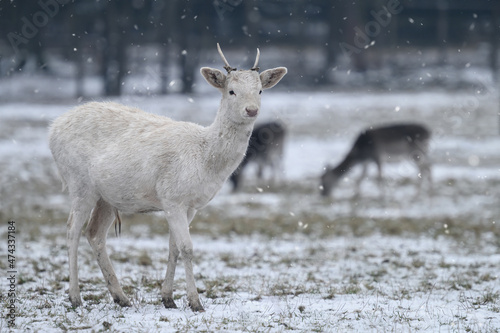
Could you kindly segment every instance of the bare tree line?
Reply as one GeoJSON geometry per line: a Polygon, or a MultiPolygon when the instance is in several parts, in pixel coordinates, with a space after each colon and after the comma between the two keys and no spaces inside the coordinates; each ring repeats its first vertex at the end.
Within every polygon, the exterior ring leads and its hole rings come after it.
{"type": "Polygon", "coordinates": [[[361,73],[381,65],[380,54],[389,54],[403,47],[433,47],[443,51],[442,61],[446,62],[445,49],[473,47],[479,43],[490,44],[489,65],[496,73],[497,68],[500,7],[495,1],[457,1],[445,0],[433,1],[381,0],[354,3],[342,0],[248,0],[196,0],[184,1],[126,0],[122,1],[66,0],[41,0],[37,1],[10,1],[0,3],[0,78],[24,71],[27,61],[36,61],[37,70],[51,72],[46,57],[56,55],[75,65],[79,94],[83,93],[82,83],[86,75],[98,75],[103,83],[103,95],[121,95],[124,78],[134,70],[133,49],[153,44],[156,50],[154,73],[158,83],[156,93],[167,93],[169,83],[173,80],[171,68],[177,68],[183,93],[191,93],[201,54],[219,41],[228,49],[249,49],[268,46],[283,48],[302,82],[318,84],[333,84],[332,79],[326,74],[333,68],[341,67],[361,73]],[[312,64],[307,53],[316,49],[321,55],[317,64],[312,64]]]}

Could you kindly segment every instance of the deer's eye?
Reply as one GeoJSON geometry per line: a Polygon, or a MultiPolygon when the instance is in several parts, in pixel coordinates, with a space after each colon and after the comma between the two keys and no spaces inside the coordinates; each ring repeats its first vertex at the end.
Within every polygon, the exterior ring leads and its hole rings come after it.
{"type": "Polygon", "coordinates": [[[229,93],[231,95],[235,95],[235,94],[234,90],[230,90],[229,93]]]}
{"type": "Polygon", "coordinates": [[[262,91],[261,89],[259,92],[259,96],[262,92],[262,91]]]}

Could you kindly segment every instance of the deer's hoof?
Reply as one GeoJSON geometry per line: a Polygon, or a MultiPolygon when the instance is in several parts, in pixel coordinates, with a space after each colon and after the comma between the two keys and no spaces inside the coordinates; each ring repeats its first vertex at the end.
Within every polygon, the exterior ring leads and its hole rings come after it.
{"type": "Polygon", "coordinates": [[[131,303],[127,298],[123,299],[119,298],[114,298],[114,302],[122,307],[131,307],[131,303]]]}
{"type": "Polygon", "coordinates": [[[172,309],[177,309],[177,306],[172,298],[162,298],[162,302],[165,307],[165,308],[172,309]]]}
{"type": "Polygon", "coordinates": [[[193,312],[205,312],[204,308],[199,303],[195,305],[194,305],[190,303],[190,307],[193,312]]]}
{"type": "Polygon", "coordinates": [[[70,295],[70,302],[73,308],[75,308],[79,307],[83,305],[82,301],[80,297],[78,297],[72,298],[70,295]]]}

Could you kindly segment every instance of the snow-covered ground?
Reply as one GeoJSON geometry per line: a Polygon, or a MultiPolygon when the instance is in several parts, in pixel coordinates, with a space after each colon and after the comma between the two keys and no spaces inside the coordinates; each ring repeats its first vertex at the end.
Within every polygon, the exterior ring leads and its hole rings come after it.
{"type": "MultiPolygon", "coordinates": [[[[226,185],[208,207],[200,212],[193,222],[192,232],[196,258],[194,268],[206,313],[194,314],[187,308],[183,268],[178,270],[176,277],[177,310],[166,310],[159,300],[159,285],[165,273],[168,247],[168,231],[161,215],[125,216],[121,239],[110,234],[108,246],[114,264],[125,291],[133,301],[133,308],[123,309],[113,304],[87,242],[83,238],[80,247],[80,278],[85,306],[76,310],[71,309],[67,296],[68,276],[65,242],[65,222],[69,208],[67,195],[62,192],[47,144],[47,127],[53,119],[78,103],[69,99],[0,103],[0,211],[2,239],[0,269],[7,273],[7,220],[16,220],[17,308],[16,331],[98,331],[108,329],[119,332],[218,331],[305,331],[391,331],[498,332],[500,328],[500,229],[500,139],[497,95],[487,92],[457,92],[433,91],[413,93],[271,91],[263,93],[261,120],[280,119],[289,129],[281,179],[273,186],[255,180],[253,170],[246,170],[243,191],[233,194],[226,185]],[[376,124],[417,120],[433,130],[432,148],[434,195],[414,197],[418,172],[408,163],[390,165],[385,168],[385,195],[383,199],[373,177],[363,182],[361,198],[352,197],[357,169],[345,179],[330,199],[321,198],[318,192],[319,178],[325,165],[339,163],[360,130],[376,124]]],[[[215,115],[219,100],[218,92],[209,90],[191,96],[169,95],[160,97],[126,96],[118,101],[180,120],[209,124],[215,115]]],[[[2,277],[2,303],[7,305],[7,280],[2,277]]],[[[6,321],[2,318],[0,330],[6,329],[6,321]]]]}
{"type": "Polygon", "coordinates": [[[165,309],[159,299],[159,284],[165,272],[168,245],[164,234],[147,237],[125,235],[120,240],[111,236],[108,247],[125,291],[132,299],[133,307],[124,309],[113,303],[88,245],[82,243],[80,250],[80,277],[85,307],[72,310],[67,299],[67,260],[62,232],[51,227],[38,229],[42,235],[50,235],[49,239],[19,241],[19,271],[24,280],[18,287],[18,331],[101,331],[110,325],[113,332],[162,332],[187,331],[232,332],[292,331],[315,332],[350,331],[362,332],[451,331],[495,332],[499,329],[498,273],[499,247],[478,243],[473,247],[466,247],[445,237],[432,238],[420,237],[408,238],[379,235],[317,239],[301,235],[271,238],[259,236],[224,236],[215,238],[194,235],[196,277],[206,312],[194,314],[187,305],[182,269],[178,275],[176,284],[179,310],[165,309]]]}

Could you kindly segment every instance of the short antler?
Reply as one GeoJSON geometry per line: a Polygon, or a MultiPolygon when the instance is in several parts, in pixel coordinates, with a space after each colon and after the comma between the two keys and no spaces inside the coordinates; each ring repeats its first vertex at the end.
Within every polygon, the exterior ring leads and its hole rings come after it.
{"type": "Polygon", "coordinates": [[[217,43],[217,45],[218,51],[225,65],[224,68],[229,74],[232,71],[236,71],[236,68],[231,67],[223,54],[223,53],[220,47],[219,43],[217,43]]]}
{"type": "Polygon", "coordinates": [[[259,71],[258,63],[260,55],[260,52],[258,47],[257,49],[257,53],[255,62],[252,68],[250,69],[254,71],[259,71]]]}

